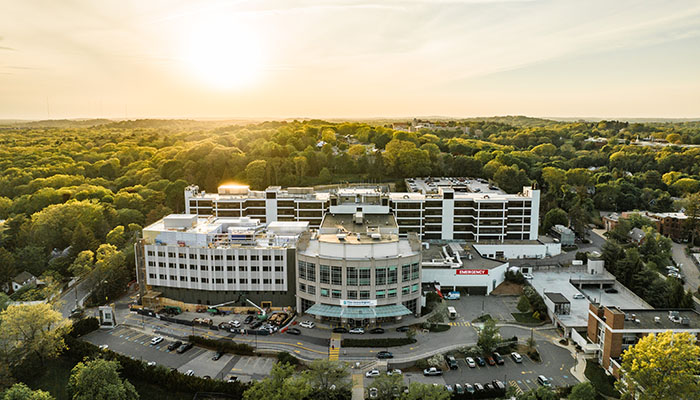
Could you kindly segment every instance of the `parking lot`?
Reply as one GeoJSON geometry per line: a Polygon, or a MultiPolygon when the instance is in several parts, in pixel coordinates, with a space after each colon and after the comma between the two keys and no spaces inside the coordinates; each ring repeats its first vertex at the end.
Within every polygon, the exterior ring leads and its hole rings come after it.
{"type": "Polygon", "coordinates": [[[518,300],[518,296],[494,296],[464,295],[458,300],[451,300],[447,301],[448,306],[455,307],[458,315],[456,319],[451,322],[470,322],[482,315],[487,314],[491,315],[494,319],[505,322],[516,321],[511,313],[518,312],[516,307],[518,300]]]}
{"type": "Polygon", "coordinates": [[[160,365],[176,369],[183,373],[192,369],[197,376],[207,376],[217,379],[226,379],[230,376],[235,376],[242,381],[258,380],[268,376],[276,359],[265,357],[255,357],[239,356],[226,354],[216,361],[211,359],[215,352],[196,346],[182,354],[166,349],[173,341],[168,339],[154,346],[150,344],[150,339],[156,335],[141,332],[125,327],[120,326],[112,330],[98,330],[83,337],[84,340],[97,345],[107,345],[110,350],[147,362],[153,361],[160,365]]]}

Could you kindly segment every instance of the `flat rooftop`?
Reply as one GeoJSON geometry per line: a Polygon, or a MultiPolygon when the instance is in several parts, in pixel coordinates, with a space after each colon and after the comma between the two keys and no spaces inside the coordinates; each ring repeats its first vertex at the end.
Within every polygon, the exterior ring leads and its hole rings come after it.
{"type": "Polygon", "coordinates": [[[603,281],[607,284],[613,284],[617,287],[621,286],[609,272],[593,275],[587,274],[585,268],[570,267],[565,269],[554,266],[552,270],[537,270],[532,272],[533,278],[529,282],[542,297],[545,292],[554,292],[558,293],[570,302],[570,315],[558,315],[561,322],[568,327],[587,327],[589,306],[592,301],[608,306],[617,306],[621,308],[630,308],[647,309],[650,307],[636,296],[628,294],[627,289],[621,288],[616,294],[609,294],[600,289],[579,289],[570,283],[570,280],[578,280],[594,282],[603,281]],[[573,299],[575,294],[584,294],[585,299],[573,299]]]}
{"type": "Polygon", "coordinates": [[[416,192],[425,194],[438,193],[438,188],[451,188],[457,193],[461,192],[464,193],[502,194],[507,193],[483,179],[470,178],[466,177],[431,177],[423,178],[419,177],[417,178],[409,178],[405,180],[407,188],[409,192],[416,192]]]}
{"type": "Polygon", "coordinates": [[[368,229],[377,227],[378,228],[399,229],[395,218],[393,214],[363,214],[361,224],[355,223],[353,220],[354,214],[336,214],[326,213],[321,225],[320,228],[336,228],[344,230],[349,234],[362,233],[362,234],[367,233],[368,229]]]}
{"type": "Polygon", "coordinates": [[[693,329],[700,329],[700,313],[694,310],[686,309],[681,310],[659,309],[622,309],[621,311],[625,313],[626,318],[624,324],[624,329],[657,329],[670,330],[693,329]],[[678,315],[678,319],[672,320],[669,317],[669,311],[672,311],[678,315]],[[682,323],[684,319],[688,324],[686,325],[682,323]],[[658,323],[655,317],[659,318],[658,323]]]}
{"type": "Polygon", "coordinates": [[[450,268],[457,269],[461,268],[486,269],[492,269],[501,266],[505,262],[484,258],[475,250],[471,244],[467,244],[455,242],[431,242],[428,249],[423,248],[422,252],[423,268],[450,268]],[[459,261],[463,264],[460,266],[451,266],[457,262],[456,253],[459,253],[459,261]],[[444,247],[448,248],[447,252],[452,259],[450,262],[446,257],[444,247]],[[441,263],[444,265],[430,265],[441,263]]]}

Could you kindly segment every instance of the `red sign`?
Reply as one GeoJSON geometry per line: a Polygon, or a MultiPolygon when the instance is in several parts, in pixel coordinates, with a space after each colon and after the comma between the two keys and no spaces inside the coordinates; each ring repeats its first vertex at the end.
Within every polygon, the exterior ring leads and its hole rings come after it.
{"type": "Polygon", "coordinates": [[[488,275],[488,270],[486,269],[457,269],[456,271],[456,275],[488,275]]]}

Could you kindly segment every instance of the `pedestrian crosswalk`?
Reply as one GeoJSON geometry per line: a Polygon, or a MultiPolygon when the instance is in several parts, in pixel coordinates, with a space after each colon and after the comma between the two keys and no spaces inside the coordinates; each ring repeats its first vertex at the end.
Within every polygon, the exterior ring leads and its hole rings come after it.
{"type": "Polygon", "coordinates": [[[332,333],[330,341],[329,354],[329,361],[338,361],[339,357],[340,350],[341,344],[341,335],[336,333],[332,333]]]}
{"type": "Polygon", "coordinates": [[[517,383],[516,381],[512,380],[508,382],[511,386],[515,387],[516,394],[520,395],[523,394],[523,391],[517,383]]]}
{"type": "Polygon", "coordinates": [[[454,322],[449,322],[449,325],[452,326],[456,326],[467,327],[471,326],[471,324],[470,322],[460,321],[452,321],[454,322]]]}

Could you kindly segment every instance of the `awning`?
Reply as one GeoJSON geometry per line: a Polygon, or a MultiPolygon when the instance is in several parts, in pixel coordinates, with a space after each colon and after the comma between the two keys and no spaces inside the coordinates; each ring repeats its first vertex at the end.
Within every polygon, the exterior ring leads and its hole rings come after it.
{"type": "Polygon", "coordinates": [[[306,313],[312,314],[316,316],[351,319],[372,319],[390,317],[395,317],[412,314],[404,305],[400,304],[384,306],[370,307],[344,307],[332,305],[316,304],[306,310],[306,313]]]}

